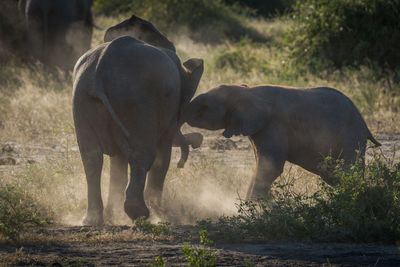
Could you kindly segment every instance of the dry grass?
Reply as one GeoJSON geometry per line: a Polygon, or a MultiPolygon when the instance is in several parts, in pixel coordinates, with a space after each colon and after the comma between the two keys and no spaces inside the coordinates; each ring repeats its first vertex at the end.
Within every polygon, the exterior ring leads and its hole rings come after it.
{"type": "MultiPolygon", "coordinates": [[[[125,226],[110,226],[95,228],[97,227],[65,227],[56,225],[56,226],[44,228],[32,228],[27,230],[23,233],[21,235],[22,244],[26,246],[33,245],[41,245],[39,244],[47,245],[65,243],[81,243],[81,242],[94,244],[118,242],[132,242],[155,241],[171,241],[175,238],[173,235],[168,233],[156,234],[138,228],[125,226]]],[[[4,240],[0,238],[0,244],[7,244],[8,240],[4,240]]]]}

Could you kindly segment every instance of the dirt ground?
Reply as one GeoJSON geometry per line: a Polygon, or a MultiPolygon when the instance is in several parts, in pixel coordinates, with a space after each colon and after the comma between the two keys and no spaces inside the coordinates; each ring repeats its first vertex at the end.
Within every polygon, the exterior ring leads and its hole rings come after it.
{"type": "MultiPolygon", "coordinates": [[[[134,235],[135,229],[125,226],[107,226],[101,228],[79,227],[55,227],[45,230],[47,236],[58,237],[63,236],[79,238],[86,238],[86,242],[75,240],[64,241],[46,240],[34,245],[26,245],[21,248],[10,246],[0,247],[0,265],[9,265],[58,266],[148,266],[155,262],[156,256],[162,256],[167,266],[187,266],[186,258],[181,250],[184,240],[190,240],[191,227],[175,227],[169,234],[155,238],[147,237],[142,234],[134,235]],[[122,235],[130,236],[130,241],[123,241],[122,235]],[[111,240],[109,235],[116,235],[116,241],[111,240]],[[88,239],[92,234],[96,239],[88,239]],[[104,241],[101,236],[105,237],[104,241]]],[[[212,250],[217,253],[216,266],[400,266],[400,251],[398,247],[392,246],[342,244],[336,243],[302,243],[265,242],[254,244],[248,243],[228,244],[216,243],[212,250]]],[[[197,241],[189,241],[192,245],[197,241]]]]}
{"type": "MultiPolygon", "coordinates": [[[[191,235],[197,230],[192,226],[174,226],[168,234],[158,236],[154,236],[150,233],[143,233],[130,226],[106,226],[98,228],[75,226],[54,226],[46,229],[32,229],[26,234],[35,236],[33,240],[27,242],[22,246],[0,245],[0,266],[16,265],[47,266],[148,266],[155,262],[156,256],[161,256],[168,266],[187,266],[187,260],[181,249],[186,241],[192,244],[197,244],[196,238],[191,235]]],[[[213,249],[217,254],[216,261],[216,266],[400,266],[400,246],[385,246],[377,244],[358,245],[354,244],[332,243],[312,243],[274,242],[267,241],[260,243],[237,243],[233,244],[219,243],[214,244],[213,249]]],[[[234,163],[247,164],[254,161],[253,152],[247,141],[239,138],[226,142],[214,137],[206,136],[203,148],[209,150],[209,153],[225,153],[234,163]]],[[[61,149],[54,147],[45,148],[41,147],[24,147],[13,144],[20,153],[14,157],[17,164],[33,164],[41,159],[41,155],[55,154],[61,149]]],[[[381,149],[385,155],[398,160],[400,156],[400,135],[387,135],[381,134],[376,137],[383,145],[381,149]]],[[[7,165],[2,165],[0,171],[6,171],[7,165]]],[[[191,153],[192,160],[196,158],[196,153],[191,153]]],[[[16,164],[12,160],[8,159],[10,165],[16,164]]],[[[372,152],[368,149],[367,156],[371,156],[372,152]]]]}

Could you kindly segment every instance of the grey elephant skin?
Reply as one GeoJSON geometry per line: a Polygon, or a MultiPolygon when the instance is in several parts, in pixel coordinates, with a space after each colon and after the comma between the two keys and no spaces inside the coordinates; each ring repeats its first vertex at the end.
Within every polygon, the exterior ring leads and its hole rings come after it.
{"type": "Polygon", "coordinates": [[[381,145],[373,137],[361,115],[350,99],[336,89],[324,87],[301,89],[270,85],[251,87],[232,85],[222,85],[196,97],[190,104],[185,113],[185,119],[191,126],[213,130],[224,129],[223,135],[228,138],[234,135],[248,135],[254,149],[257,165],[255,174],[251,182],[246,198],[251,199],[265,197],[268,189],[276,178],[282,173],[285,161],[296,164],[313,173],[317,174],[326,182],[331,185],[335,183],[323,165],[325,157],[330,156],[336,159],[343,159],[345,168],[355,161],[358,156],[363,157],[365,153],[367,138],[377,145],[381,145]]]}
{"type": "Polygon", "coordinates": [[[93,0],[19,0],[19,8],[25,19],[28,37],[28,50],[33,58],[42,62],[46,65],[57,67],[66,70],[71,70],[79,57],[83,55],[86,51],[90,49],[92,35],[93,21],[91,7],[93,0]]]}
{"type": "MultiPolygon", "coordinates": [[[[134,15],[130,18],[108,29],[107,30],[104,36],[104,42],[109,42],[121,36],[132,36],[139,40],[157,47],[160,47],[171,50],[175,52],[176,50],[175,46],[162,34],[156,29],[153,24],[134,15]]],[[[183,135],[180,130],[181,123],[180,121],[178,133],[177,132],[173,142],[173,146],[181,148],[181,157],[177,165],[178,168],[183,168],[188,158],[189,152],[189,145],[193,148],[197,148],[201,146],[204,137],[199,133],[192,133],[183,135]]],[[[189,101],[183,101],[186,106],[189,101]]],[[[183,106],[181,110],[185,108],[183,106]]]]}
{"type": "Polygon", "coordinates": [[[88,187],[88,209],[82,224],[89,225],[101,225],[103,221],[103,204],[101,195],[100,180],[104,154],[110,155],[110,187],[106,215],[112,217],[112,211],[122,204],[127,215],[132,219],[149,216],[149,210],[144,200],[145,192],[148,203],[157,207],[160,202],[165,176],[169,167],[172,144],[179,129],[181,109],[187,105],[195,92],[203,72],[203,61],[199,59],[190,59],[181,65],[180,60],[172,49],[155,46],[150,43],[141,41],[131,36],[140,37],[147,36],[145,41],[167,39],[149,23],[133,16],[130,20],[135,29],[130,36],[115,36],[109,41],[89,51],[79,59],[74,70],[73,113],[77,139],[86,175],[88,187]],[[130,176],[128,180],[127,168],[130,165],[130,176]],[[120,198],[125,191],[125,199],[120,198]]]}

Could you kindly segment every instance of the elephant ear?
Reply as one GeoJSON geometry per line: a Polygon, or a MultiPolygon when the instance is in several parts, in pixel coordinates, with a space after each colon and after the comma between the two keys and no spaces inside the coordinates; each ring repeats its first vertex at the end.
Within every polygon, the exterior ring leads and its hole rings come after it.
{"type": "Polygon", "coordinates": [[[134,15],[133,15],[128,19],[108,29],[105,35],[104,40],[106,42],[115,39],[124,35],[127,35],[144,42],[154,46],[169,49],[176,52],[175,46],[161,32],[151,23],[145,20],[134,15]]]}
{"type": "Polygon", "coordinates": [[[204,70],[204,64],[202,59],[194,58],[192,58],[183,63],[184,68],[185,67],[187,75],[187,79],[185,80],[184,85],[182,99],[182,103],[185,104],[189,103],[196,91],[204,70]]]}
{"type": "Polygon", "coordinates": [[[267,125],[272,112],[271,104],[257,96],[252,96],[247,99],[241,99],[240,101],[231,112],[230,117],[228,114],[226,130],[222,133],[224,137],[229,138],[234,135],[238,135],[251,136],[259,131],[267,125]]]}
{"type": "Polygon", "coordinates": [[[137,38],[142,41],[155,46],[164,48],[169,49],[175,52],[176,52],[176,49],[172,42],[170,42],[166,36],[165,36],[151,23],[134,15],[133,14],[131,18],[130,19],[131,24],[138,27],[135,27],[137,36],[132,37],[137,38]]]}

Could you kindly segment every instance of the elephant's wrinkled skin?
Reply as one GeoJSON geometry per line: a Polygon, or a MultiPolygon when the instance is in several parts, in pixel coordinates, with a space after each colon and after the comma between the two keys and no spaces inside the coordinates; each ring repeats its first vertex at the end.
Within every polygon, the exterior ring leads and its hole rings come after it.
{"type": "MultiPolygon", "coordinates": [[[[120,23],[107,29],[107,30],[104,36],[104,42],[109,42],[121,36],[131,36],[137,39],[154,46],[169,49],[175,52],[176,50],[174,45],[149,22],[132,14],[131,18],[127,19],[120,23]]],[[[177,165],[178,168],[183,168],[188,158],[189,152],[189,145],[193,148],[197,148],[201,146],[204,137],[199,133],[182,134],[180,130],[182,123],[180,121],[178,132],[177,132],[173,142],[173,146],[181,148],[181,157],[177,165]]],[[[183,105],[187,105],[189,100],[183,100],[183,105]]],[[[184,106],[180,109],[183,110],[184,106]]]]}
{"type": "MultiPolygon", "coordinates": [[[[125,189],[124,210],[131,219],[149,216],[149,211],[144,201],[144,188],[151,204],[158,205],[161,197],[165,176],[170,163],[171,147],[179,128],[179,117],[183,106],[188,103],[194,94],[203,72],[203,61],[199,59],[191,59],[184,63],[185,68],[182,67],[179,59],[173,50],[145,43],[129,36],[123,36],[94,48],[81,57],[75,67],[74,74],[73,111],[77,137],[88,185],[88,210],[83,222],[86,225],[99,225],[103,223],[103,204],[101,196],[100,179],[104,153],[111,156],[111,170],[109,198],[106,211],[111,211],[119,205],[122,193],[125,189]],[[129,163],[131,177],[127,180],[127,167],[129,163]]],[[[143,28],[146,34],[165,37],[149,28],[143,28]]]]}
{"type": "Polygon", "coordinates": [[[19,0],[19,8],[25,19],[27,30],[29,51],[34,58],[41,61],[47,65],[59,67],[66,70],[71,70],[79,57],[85,53],[90,48],[92,33],[93,22],[91,10],[92,0],[19,0]]]}
{"type": "Polygon", "coordinates": [[[307,89],[301,89],[267,85],[252,87],[229,85],[222,85],[196,97],[185,111],[185,119],[189,125],[210,130],[225,129],[223,135],[228,138],[234,135],[243,135],[248,136],[253,146],[257,163],[257,168],[246,197],[250,199],[263,197],[274,180],[282,173],[285,161],[291,162],[300,166],[309,171],[319,175],[330,185],[336,181],[331,181],[327,172],[321,167],[325,157],[330,156],[344,160],[345,167],[354,162],[358,156],[364,157],[367,139],[371,140],[375,145],[380,145],[373,137],[359,112],[350,99],[335,89],[323,87],[307,89]]]}

